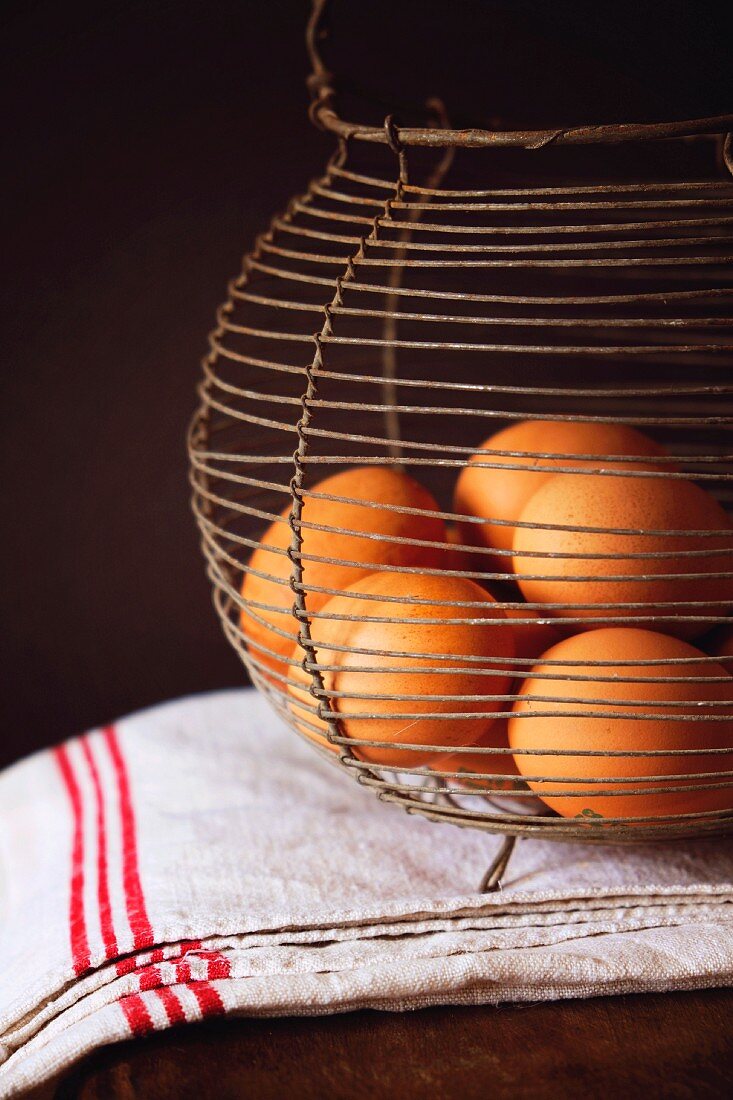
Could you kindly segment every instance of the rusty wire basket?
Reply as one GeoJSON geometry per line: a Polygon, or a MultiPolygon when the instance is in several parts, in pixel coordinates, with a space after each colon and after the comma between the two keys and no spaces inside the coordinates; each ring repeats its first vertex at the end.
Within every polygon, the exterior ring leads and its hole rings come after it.
{"type": "MultiPolygon", "coordinates": [[[[664,449],[653,470],[636,456],[553,453],[559,478],[575,478],[594,461],[594,476],[622,479],[630,496],[656,478],[668,484],[697,483],[730,511],[733,340],[731,116],[686,122],[523,132],[449,130],[436,104],[425,128],[357,125],[338,117],[331,80],[316,49],[323,4],[316,2],[310,28],[312,120],[335,135],[336,149],[324,172],[257,239],[217,316],[190,438],[193,502],[222,626],[256,684],[290,725],[379,797],[432,819],[504,834],[611,843],[729,833],[733,824],[733,667],[708,654],[667,660],[612,660],[583,663],[584,676],[569,661],[543,667],[534,682],[552,679],[556,692],[539,696],[569,728],[588,718],[604,724],[651,717],[699,731],[691,748],[610,750],[596,743],[564,750],[556,743],[522,750],[543,769],[527,769],[506,789],[507,746],[459,746],[447,735],[426,765],[419,744],[408,745],[398,765],[382,766],[377,750],[388,745],[367,731],[390,703],[390,717],[417,724],[429,713],[449,730],[459,721],[506,712],[535,660],[402,651],[391,628],[414,623],[414,577],[437,573],[490,586],[502,610],[577,628],[627,625],[692,637],[699,648],[707,630],[731,627],[733,560],[730,520],[702,531],[667,525],[675,552],[607,553],[599,578],[612,582],[615,562],[637,560],[637,581],[660,576],[643,562],[663,557],[665,579],[684,581],[683,600],[645,598],[583,602],[583,567],[575,599],[550,604],[523,600],[510,551],[473,544],[478,518],[456,511],[451,494],[456,478],[487,436],[516,421],[610,423],[638,427],[664,449]],[[309,606],[308,501],[324,498],[315,486],[326,476],[353,466],[391,467],[421,480],[440,504],[424,512],[463,531],[458,546],[427,542],[444,553],[437,566],[390,565],[403,579],[378,648],[337,643],[335,653],[373,675],[372,690],[337,690],[313,637],[327,599],[342,588],[318,586],[319,603],[309,606]],[[266,527],[283,515],[289,537],[276,553],[289,569],[264,570],[286,592],[290,619],[271,633],[303,646],[286,657],[252,624],[271,625],[275,606],[246,594],[250,559],[266,527]],[[444,678],[434,701],[409,690],[379,692],[379,676],[405,660],[444,678]],[[599,799],[661,792],[670,812],[598,815],[599,799]],[[644,705],[644,693],[673,680],[685,684],[687,703],[644,705]],[[577,799],[578,813],[561,816],[536,798],[537,788],[577,799]],[[466,670],[483,674],[484,691],[453,695],[444,685],[466,670]],[[551,766],[563,757],[593,759],[594,777],[551,766]],[[459,764],[469,754],[486,756],[487,766],[473,773],[459,764]],[[620,680],[631,685],[627,701],[608,693],[620,680]],[[699,804],[677,813],[690,791],[699,804]],[[709,581],[720,581],[719,598],[711,598],[709,581]],[[343,713],[360,724],[346,730],[343,713]]],[[[527,470],[549,451],[484,452],[483,466],[527,470]]],[[[556,567],[552,542],[532,563],[532,576],[556,567]]],[[[446,600],[439,625],[466,615],[466,601],[446,600]]],[[[385,538],[385,545],[425,546],[411,533],[385,538]]],[[[344,622],[369,618],[369,597],[344,622]]],[[[615,534],[653,536],[656,531],[620,526],[615,534]]],[[[332,564],[358,568],[359,562],[339,556],[336,540],[332,564]]],[[[421,509],[391,506],[419,521],[421,509]]]]}

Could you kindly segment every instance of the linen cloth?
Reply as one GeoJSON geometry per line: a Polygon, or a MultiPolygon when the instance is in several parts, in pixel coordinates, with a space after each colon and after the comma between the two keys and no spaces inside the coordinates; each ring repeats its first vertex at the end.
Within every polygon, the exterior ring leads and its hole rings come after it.
{"type": "Polygon", "coordinates": [[[440,826],[380,802],[287,729],[254,690],[246,689],[188,698],[148,710],[20,762],[0,776],[0,1096],[13,1096],[47,1079],[99,1045],[219,1013],[251,1015],[323,1014],[362,1008],[405,1010],[436,1004],[496,1003],[728,985],[733,975],[733,844],[725,839],[619,848],[520,840],[500,892],[482,896],[476,888],[500,840],[477,831],[440,826]]]}

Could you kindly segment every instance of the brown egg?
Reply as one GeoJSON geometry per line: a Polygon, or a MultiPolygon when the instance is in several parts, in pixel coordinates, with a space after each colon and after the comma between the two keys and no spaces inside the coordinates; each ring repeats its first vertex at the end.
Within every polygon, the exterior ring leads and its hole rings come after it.
{"type": "Polygon", "coordinates": [[[727,515],[711,495],[685,479],[602,476],[587,474],[553,476],[535,493],[521,514],[521,521],[530,526],[517,529],[514,544],[514,571],[526,601],[547,604],[548,614],[565,619],[647,617],[639,625],[664,630],[682,637],[696,637],[711,625],[699,616],[720,616],[733,601],[733,579],[714,575],[733,571],[733,530],[727,515]],[[701,601],[701,605],[682,609],[668,605],[688,601],[701,601]],[[683,556],[690,552],[716,551],[712,556],[683,556]],[[674,530],[703,532],[686,536],[667,533],[674,530]],[[588,608],[556,607],[562,604],[586,604],[588,608]],[[692,621],[674,621],[674,615],[692,616],[692,621]],[[631,534],[615,534],[616,527],[636,532],[631,534]],[[600,606],[638,603],[641,607],[600,606]],[[716,535],[707,533],[728,530],[731,534],[716,535]],[[576,530],[561,530],[562,525],[576,530]]]}
{"type": "MultiPolygon", "coordinates": [[[[322,674],[325,689],[338,694],[330,701],[346,737],[389,743],[383,746],[353,745],[353,753],[361,759],[386,766],[420,767],[439,754],[441,749],[474,743],[493,727],[505,702],[469,697],[506,695],[511,682],[511,667],[502,665],[502,659],[515,655],[510,631],[501,625],[506,620],[490,595],[468,579],[378,572],[359,581],[347,591],[328,602],[311,624],[320,665],[336,666],[322,674]],[[499,670],[501,675],[486,675],[486,670],[499,670]],[[450,606],[454,601],[475,606],[450,606]],[[450,714],[465,714],[465,717],[445,718],[450,714]],[[404,748],[411,745],[428,746],[418,749],[404,748]],[[450,694],[458,699],[440,699],[450,694]]],[[[290,671],[291,710],[297,726],[315,740],[327,730],[305,697],[310,681],[301,668],[293,666],[290,671]]]]}
{"type": "Polygon", "coordinates": [[[696,773],[733,771],[733,752],[716,755],[679,755],[679,749],[733,749],[733,680],[719,664],[674,664],[704,655],[686,642],[655,632],[629,628],[607,628],[566,638],[545,653],[523,685],[508,724],[508,738],[519,770],[535,793],[551,808],[567,818],[653,817],[733,809],[733,786],[715,790],[672,791],[673,787],[712,784],[717,779],[691,778],[696,773]],[[652,751],[663,751],[661,756],[582,756],[582,752],[652,751]],[[681,780],[654,781],[647,778],[656,775],[681,775],[681,780]],[[549,750],[537,755],[524,755],[515,750],[549,750]],[[646,794],[625,794],[634,787],[647,789],[646,794]],[[635,783],[613,783],[616,778],[635,779],[635,783]],[[703,682],[687,683],[684,677],[702,678],[703,682]],[[569,755],[551,755],[551,751],[571,750],[569,755]],[[598,785],[585,780],[608,780],[598,785]],[[648,682],[664,677],[667,683],[648,682]],[[579,782],[560,783],[563,778],[579,782]]]}
{"type": "MultiPolygon", "coordinates": [[[[454,494],[454,512],[494,520],[507,521],[508,525],[466,523],[461,526],[464,542],[511,551],[515,529],[511,524],[515,523],[532,495],[553,475],[553,468],[565,466],[596,469],[599,459],[584,460],[566,457],[575,455],[662,456],[667,453],[659,444],[632,428],[624,425],[577,421],[568,422],[539,420],[515,423],[488,438],[459,475],[454,494]],[[507,464],[531,467],[525,471],[506,469],[507,464]],[[492,451],[521,452],[513,456],[487,453],[492,451]],[[560,455],[556,458],[539,458],[538,453],[560,455]],[[480,467],[480,462],[496,464],[498,468],[480,467]]],[[[505,557],[503,568],[508,569],[510,559],[505,557]]],[[[601,464],[606,467],[613,464],[605,459],[601,464]]]]}
{"type": "MultiPolygon", "coordinates": [[[[445,549],[388,540],[405,539],[445,543],[445,524],[440,518],[388,510],[398,508],[438,511],[438,505],[429,492],[406,474],[387,466],[365,466],[348,469],[318,483],[311,491],[366,502],[355,505],[307,497],[303,501],[302,522],[332,529],[303,528],[302,553],[317,560],[303,561],[303,584],[340,591],[374,570],[375,565],[438,569],[444,567],[445,549]],[[332,528],[346,529],[360,534],[341,534],[332,528]]],[[[243,579],[241,594],[247,606],[241,612],[240,621],[253,661],[282,674],[288,671],[283,660],[291,655],[298,631],[292,612],[294,596],[289,584],[292,568],[286,553],[291,541],[289,502],[277,520],[271,524],[251,557],[243,579]]],[[[305,600],[308,610],[317,611],[331,598],[332,592],[309,591],[305,600]]]]}
{"type": "MultiPolygon", "coordinates": [[[[512,791],[525,786],[511,753],[460,752],[433,760],[431,767],[438,772],[457,772],[456,778],[450,777],[445,779],[445,784],[450,787],[457,782],[473,790],[486,791],[512,791]],[[485,779],[479,777],[492,774],[506,776],[506,779],[485,779]],[[474,775],[463,775],[467,773],[478,773],[478,777],[474,775]]],[[[507,717],[502,717],[475,743],[474,749],[508,748],[507,717]]]]}

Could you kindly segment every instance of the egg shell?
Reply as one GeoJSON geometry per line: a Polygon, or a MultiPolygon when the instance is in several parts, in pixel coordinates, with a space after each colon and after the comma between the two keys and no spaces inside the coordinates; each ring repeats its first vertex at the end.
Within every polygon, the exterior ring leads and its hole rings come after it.
{"type": "MultiPolygon", "coordinates": [[[[353,745],[354,755],[371,763],[409,768],[423,766],[444,748],[472,744],[491,728],[507,702],[487,699],[440,700],[441,695],[467,696],[508,695],[512,668],[500,659],[514,657],[513,641],[504,616],[492,596],[468,579],[380,572],[364,578],[325,605],[320,614],[334,618],[312,618],[311,630],[320,665],[336,666],[322,673],[325,689],[339,694],[330,701],[346,737],[391,743],[387,746],[353,745]],[[461,712],[471,717],[448,719],[439,716],[461,712]],[[402,698],[362,699],[360,695],[397,696],[402,698]],[[404,745],[427,745],[426,749],[405,749],[404,745]],[[454,601],[476,606],[446,606],[454,601]],[[400,618],[406,622],[386,622],[377,620],[400,618]],[[410,713],[419,717],[393,717],[410,713]],[[356,717],[368,712],[373,718],[356,717]],[[442,671],[420,671],[433,667],[442,671]],[[451,623],[430,621],[452,619],[451,623]]],[[[290,672],[290,689],[301,725],[307,684],[303,670],[294,665],[290,672]]],[[[307,721],[325,734],[326,726],[311,712],[307,721]]]]}
{"type": "MultiPolygon", "coordinates": [[[[638,625],[690,638],[709,630],[710,620],[698,619],[704,615],[720,617],[733,602],[733,578],[714,577],[714,573],[733,572],[733,530],[725,512],[711,495],[685,479],[605,476],[588,474],[552,476],[533,496],[521,514],[521,521],[530,526],[517,529],[514,542],[514,572],[526,601],[548,604],[547,613],[562,619],[645,617],[638,625]],[[700,601],[703,606],[686,608],[663,607],[685,601],[700,601]],[[686,551],[719,551],[710,556],[679,556],[686,551]],[[560,530],[560,526],[591,527],[596,531],[560,530]],[[697,535],[670,535],[666,531],[703,531],[697,535]],[[704,532],[728,529],[732,534],[719,536],[704,532]],[[613,527],[631,530],[633,534],[613,534],[613,527]],[[591,606],[563,608],[552,604],[586,604],[591,606]],[[637,554],[660,554],[664,557],[638,558],[637,554]],[[597,606],[635,603],[642,607],[597,606]],[[674,621],[679,615],[692,617],[690,621],[674,621]],[[703,574],[702,579],[685,575],[703,574]],[[658,534],[638,533],[657,530],[658,534]]],[[[587,628],[605,624],[588,623],[587,628]]],[[[582,621],[574,629],[586,627],[582,621]]]]}
{"type": "Polygon", "coordinates": [[[681,665],[670,662],[704,656],[701,651],[681,640],[655,632],[630,628],[607,628],[566,638],[545,653],[522,686],[508,723],[508,737],[519,771],[538,796],[561,816],[585,819],[652,817],[733,809],[733,785],[719,790],[669,791],[669,787],[713,783],[716,779],[687,779],[696,773],[733,771],[733,752],[716,755],[679,755],[679,749],[733,749],[733,680],[719,664],[681,665]],[[519,749],[589,752],[669,751],[669,755],[647,756],[519,755],[519,749]],[[657,775],[683,775],[684,779],[654,782],[646,778],[657,775]],[[647,788],[647,794],[608,794],[636,787],[647,788]],[[612,779],[626,777],[639,781],[631,784],[612,783],[612,779]],[[671,677],[672,683],[650,683],[648,679],[671,677]],[[685,683],[684,676],[702,678],[708,682],[685,683]],[[584,779],[609,779],[598,785],[584,783],[584,779]],[[627,683],[625,679],[646,677],[647,682],[627,683]],[[579,782],[560,784],[557,779],[577,778],[579,782]],[[553,665],[552,661],[572,662],[568,665],[553,665]],[[659,661],[655,666],[635,662],[659,661]],[[621,712],[629,717],[609,716],[621,712]],[[622,667],[616,662],[633,662],[622,667]]]}
{"type": "MultiPolygon", "coordinates": [[[[595,469],[599,464],[597,459],[574,459],[574,455],[655,457],[667,454],[663,447],[637,430],[625,425],[577,421],[539,421],[517,422],[488,438],[459,475],[454,494],[454,511],[461,514],[509,522],[509,527],[493,523],[460,525],[465,542],[508,550],[512,550],[515,524],[530,498],[553,474],[553,469],[564,466],[595,469]],[[502,468],[511,465],[527,466],[532,469],[520,471],[502,468]],[[493,451],[521,452],[514,456],[487,453],[493,451]],[[481,467],[480,462],[495,462],[500,468],[481,467]],[[557,458],[538,458],[537,453],[556,454],[557,458]]],[[[510,566],[510,557],[498,558],[506,571],[510,566]]],[[[603,466],[613,465],[604,459],[603,466]]]]}
{"type": "MultiPolygon", "coordinates": [[[[446,785],[452,786],[455,782],[474,790],[485,791],[513,791],[524,785],[514,759],[511,753],[495,753],[464,752],[451,754],[433,761],[430,767],[439,772],[457,772],[456,778],[450,777],[445,779],[446,785]],[[463,773],[477,773],[481,776],[486,775],[507,775],[508,779],[484,779],[473,776],[461,778],[463,773]]],[[[501,718],[475,743],[474,748],[508,748],[508,718],[501,718]]]]}
{"type": "MultiPolygon", "coordinates": [[[[316,701],[310,692],[312,676],[299,664],[293,664],[288,673],[288,690],[291,696],[289,706],[294,722],[301,733],[338,754],[341,747],[326,740],[326,727],[316,715],[316,701]]],[[[561,634],[553,625],[539,621],[537,612],[522,606],[513,608],[503,608],[503,613],[508,619],[533,620],[500,627],[511,634],[515,657],[522,658],[528,663],[561,639],[561,634]]],[[[459,763],[467,771],[492,771],[514,776],[518,774],[511,754],[477,754],[473,756],[462,753],[452,758],[448,770],[458,770],[459,763]]],[[[337,621],[323,620],[318,629],[323,646],[337,643],[345,625],[337,621]]],[[[487,746],[507,747],[505,718],[496,721],[482,743],[487,746]]],[[[293,661],[301,662],[304,655],[299,646],[292,653],[293,661]]],[[[516,593],[509,592],[501,595],[501,603],[516,599],[516,593]]],[[[519,665],[510,670],[515,676],[526,672],[528,667],[519,665]]],[[[508,783],[503,789],[513,789],[514,783],[508,783]]],[[[330,655],[337,661],[338,653],[330,655]]],[[[515,691],[512,683],[510,692],[515,691]]]]}
{"type": "MultiPolygon", "coordinates": [[[[304,527],[301,553],[313,558],[335,559],[330,561],[305,560],[303,564],[303,584],[342,591],[379,565],[443,569],[446,551],[440,548],[386,541],[394,537],[430,542],[445,543],[445,523],[437,518],[389,510],[378,505],[438,512],[438,505],[430,493],[412,478],[388,466],[364,466],[347,469],[316,484],[311,491],[366,502],[358,505],[304,497],[301,522],[332,528],[343,528],[360,533],[352,535],[304,527]],[[359,564],[336,564],[340,561],[359,564]]],[[[254,663],[284,675],[288,669],[283,660],[291,654],[298,631],[292,612],[294,594],[290,587],[292,565],[286,554],[292,535],[289,523],[291,503],[269,527],[251,557],[242,582],[241,595],[247,606],[240,613],[240,624],[254,663]],[[262,608],[259,604],[282,611],[262,608]]],[[[309,591],[305,599],[307,610],[318,611],[331,597],[332,593],[309,591]]]]}

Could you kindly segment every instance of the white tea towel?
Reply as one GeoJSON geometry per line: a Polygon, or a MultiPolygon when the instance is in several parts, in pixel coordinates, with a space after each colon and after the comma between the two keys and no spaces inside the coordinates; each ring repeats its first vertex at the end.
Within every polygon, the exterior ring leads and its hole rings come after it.
{"type": "Polygon", "coordinates": [[[0,1096],[11,1096],[39,1083],[101,1044],[219,1013],[251,1015],[321,1014],[363,1007],[402,1010],[435,1004],[474,1004],[728,985],[733,975],[733,844],[726,839],[625,848],[520,841],[500,893],[482,896],[476,888],[500,841],[480,832],[441,826],[379,802],[287,729],[253,690],[240,690],[186,699],[140,713],[21,762],[0,775],[0,1096]]]}

